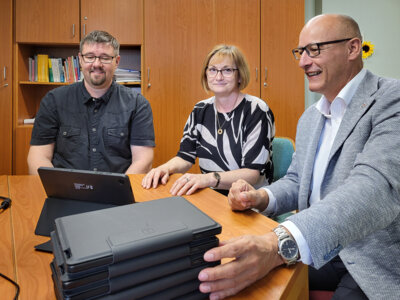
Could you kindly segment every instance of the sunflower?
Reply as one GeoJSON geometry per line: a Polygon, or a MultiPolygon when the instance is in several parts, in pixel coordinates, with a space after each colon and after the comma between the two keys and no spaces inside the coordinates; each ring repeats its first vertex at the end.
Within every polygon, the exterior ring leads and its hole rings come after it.
{"type": "Polygon", "coordinates": [[[371,42],[367,41],[364,41],[362,44],[362,58],[365,59],[369,57],[373,54],[374,50],[374,46],[371,42]]]}

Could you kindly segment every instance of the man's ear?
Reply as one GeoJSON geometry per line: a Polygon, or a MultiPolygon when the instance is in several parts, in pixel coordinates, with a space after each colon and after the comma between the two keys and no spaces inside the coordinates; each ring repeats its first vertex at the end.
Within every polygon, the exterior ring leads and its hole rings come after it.
{"type": "Polygon", "coordinates": [[[115,58],[116,64],[117,68],[118,67],[120,60],[120,55],[119,55],[115,58]]]}
{"type": "Polygon", "coordinates": [[[348,46],[349,59],[351,60],[355,60],[356,59],[361,55],[362,49],[362,43],[360,39],[358,38],[353,38],[353,39],[349,41],[348,46]]]}

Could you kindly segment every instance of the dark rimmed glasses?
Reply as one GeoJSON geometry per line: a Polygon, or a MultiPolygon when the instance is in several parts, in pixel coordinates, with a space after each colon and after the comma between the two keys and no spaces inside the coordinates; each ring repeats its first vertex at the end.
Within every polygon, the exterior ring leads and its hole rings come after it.
{"type": "Polygon", "coordinates": [[[353,38],[345,38],[347,39],[342,39],[317,43],[311,43],[307,45],[304,47],[299,47],[292,50],[292,52],[296,60],[300,59],[304,51],[306,51],[307,55],[311,58],[317,57],[320,53],[321,49],[320,47],[324,45],[331,44],[340,43],[342,42],[351,40],[353,38]]]}
{"type": "Polygon", "coordinates": [[[92,54],[81,54],[82,57],[84,62],[87,63],[94,63],[97,58],[98,58],[101,63],[104,64],[110,64],[113,60],[115,56],[110,56],[106,55],[96,56],[92,54]]]}
{"type": "Polygon", "coordinates": [[[221,73],[224,78],[228,78],[233,76],[234,72],[238,70],[237,68],[228,68],[218,69],[214,67],[207,67],[206,73],[208,77],[212,78],[217,76],[218,72],[222,72],[221,73]]]}

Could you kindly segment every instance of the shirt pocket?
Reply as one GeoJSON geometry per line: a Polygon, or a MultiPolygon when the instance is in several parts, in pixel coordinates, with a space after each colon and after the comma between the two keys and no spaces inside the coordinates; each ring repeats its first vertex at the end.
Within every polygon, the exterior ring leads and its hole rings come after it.
{"type": "Polygon", "coordinates": [[[78,151],[78,148],[82,148],[83,142],[81,135],[81,129],[79,128],[73,127],[69,127],[61,126],[59,132],[59,137],[57,140],[57,152],[59,152],[63,154],[63,156],[69,157],[72,153],[78,151]]]}
{"type": "Polygon", "coordinates": [[[105,131],[105,145],[106,151],[113,155],[117,155],[125,157],[130,157],[131,155],[129,139],[129,132],[128,128],[124,127],[118,127],[114,128],[107,128],[105,131]]]}

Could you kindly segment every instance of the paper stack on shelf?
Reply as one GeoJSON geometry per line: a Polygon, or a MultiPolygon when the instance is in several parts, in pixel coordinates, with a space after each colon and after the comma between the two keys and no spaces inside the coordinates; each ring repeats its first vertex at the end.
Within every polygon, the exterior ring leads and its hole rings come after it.
{"type": "Polygon", "coordinates": [[[121,68],[117,68],[115,72],[115,77],[117,82],[140,82],[141,78],[141,74],[140,71],[136,70],[121,68]]]}

